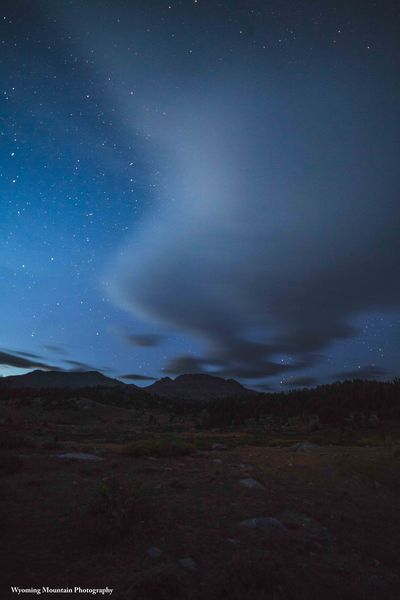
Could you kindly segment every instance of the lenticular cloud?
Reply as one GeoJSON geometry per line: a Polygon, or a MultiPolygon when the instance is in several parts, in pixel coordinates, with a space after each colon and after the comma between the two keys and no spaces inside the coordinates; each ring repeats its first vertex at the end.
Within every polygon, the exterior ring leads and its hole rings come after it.
{"type": "Polygon", "coordinates": [[[146,76],[155,79],[163,61],[159,57],[143,72],[141,93],[134,112],[125,116],[151,140],[164,182],[153,211],[133,238],[124,244],[107,275],[111,297],[119,305],[146,319],[193,336],[203,344],[204,355],[198,359],[197,368],[240,377],[262,377],[304,368],[318,360],[318,352],[333,341],[353,335],[352,319],[361,312],[377,308],[397,308],[400,304],[400,285],[396,272],[400,245],[396,227],[400,220],[397,202],[398,177],[395,167],[395,114],[391,115],[388,99],[387,124],[393,116],[393,130],[382,131],[379,115],[385,108],[385,97],[375,97],[373,76],[361,81],[349,80],[344,72],[332,80],[322,71],[304,81],[292,78],[289,73],[273,74],[256,64],[245,71],[238,57],[237,67],[192,79],[182,72],[163,72],[164,87],[159,98],[151,85],[146,97],[146,76]],[[291,358],[285,365],[276,361],[276,357],[282,354],[291,358]],[[166,107],[164,112],[147,109],[159,103],[166,107]]]}

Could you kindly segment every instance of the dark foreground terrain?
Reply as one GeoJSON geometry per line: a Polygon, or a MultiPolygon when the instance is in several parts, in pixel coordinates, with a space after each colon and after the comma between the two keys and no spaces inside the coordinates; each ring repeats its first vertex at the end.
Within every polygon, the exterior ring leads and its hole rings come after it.
{"type": "MultiPolygon", "coordinates": [[[[209,599],[213,600],[394,599],[400,598],[400,428],[395,424],[382,421],[373,428],[309,427],[300,422],[269,429],[248,426],[225,429],[195,429],[195,419],[188,415],[173,418],[161,409],[131,409],[76,399],[58,404],[36,398],[25,402],[3,401],[1,409],[0,487],[1,599],[36,596],[12,594],[10,586],[28,588],[52,587],[113,588],[112,598],[130,600],[209,599]]],[[[46,597],[94,597],[63,593],[46,597]]]]}

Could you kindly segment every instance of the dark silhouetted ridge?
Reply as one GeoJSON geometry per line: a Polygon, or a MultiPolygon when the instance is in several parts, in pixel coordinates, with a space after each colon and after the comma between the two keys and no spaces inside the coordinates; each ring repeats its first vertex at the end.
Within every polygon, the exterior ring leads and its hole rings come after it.
{"type": "Polygon", "coordinates": [[[97,371],[88,371],[84,372],[72,371],[48,371],[36,370],[29,373],[22,375],[4,377],[0,379],[0,386],[4,387],[23,388],[76,388],[99,387],[107,387],[124,386],[125,384],[116,379],[110,378],[97,371]]]}
{"type": "Polygon", "coordinates": [[[249,390],[233,379],[226,379],[212,375],[206,374],[186,374],[177,376],[174,380],[168,377],[163,378],[151,385],[145,388],[149,393],[170,398],[182,399],[200,401],[208,401],[219,398],[242,396],[255,393],[253,390],[249,390]]]}

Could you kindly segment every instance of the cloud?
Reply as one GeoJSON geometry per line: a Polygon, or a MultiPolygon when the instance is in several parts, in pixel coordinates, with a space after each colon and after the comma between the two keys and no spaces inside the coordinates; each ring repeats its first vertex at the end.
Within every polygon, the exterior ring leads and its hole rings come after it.
{"type": "Polygon", "coordinates": [[[0,351],[0,364],[2,365],[26,369],[35,368],[39,368],[45,370],[61,370],[57,367],[53,366],[40,362],[42,361],[35,360],[35,356],[28,353],[23,353],[13,354],[8,352],[0,351]],[[25,357],[30,355],[30,358],[25,357]]]}
{"type": "Polygon", "coordinates": [[[119,376],[120,379],[124,379],[131,380],[136,381],[134,380],[141,381],[153,381],[157,378],[140,374],[125,374],[119,376]]]}
{"type": "Polygon", "coordinates": [[[275,387],[267,383],[262,383],[254,386],[253,385],[254,389],[258,390],[261,392],[269,392],[274,393],[278,390],[275,387]]]}
{"type": "Polygon", "coordinates": [[[21,356],[28,358],[39,359],[43,358],[39,355],[31,353],[26,352],[14,351],[15,354],[21,356]]]}
{"type": "Polygon", "coordinates": [[[389,373],[386,369],[372,365],[368,365],[362,367],[351,370],[344,370],[336,373],[331,377],[337,380],[367,379],[379,379],[383,377],[388,377],[389,373]]]}
{"type": "Polygon", "coordinates": [[[74,360],[64,360],[63,362],[73,367],[75,371],[79,371],[83,372],[96,370],[92,366],[82,362],[74,360]]]}
{"type": "Polygon", "coordinates": [[[105,276],[107,290],[115,303],[144,321],[192,336],[203,348],[204,356],[191,362],[178,357],[164,367],[167,373],[220,368],[220,373],[256,378],[271,377],[309,365],[309,355],[316,355],[337,341],[349,339],[357,333],[352,322],[367,311],[400,310],[400,278],[396,276],[400,251],[399,221],[398,116],[391,79],[385,79],[369,65],[353,69],[335,64],[334,78],[329,57],[311,64],[305,78],[286,67],[277,70],[264,59],[244,60],[242,49],[236,45],[221,67],[213,60],[219,41],[208,40],[207,52],[196,52],[189,65],[175,61],[174,47],[167,36],[151,47],[138,33],[136,42],[141,60],[130,65],[116,50],[107,58],[107,50],[114,48],[106,36],[97,47],[106,67],[136,91],[133,101],[122,89],[110,94],[124,123],[131,123],[132,138],[140,133],[150,143],[163,183],[155,210],[142,221],[140,231],[120,249],[105,276]]]}
{"type": "Polygon", "coordinates": [[[51,352],[62,355],[67,355],[68,353],[64,346],[62,345],[57,345],[53,344],[49,345],[45,344],[47,345],[43,345],[43,348],[51,352]]]}
{"type": "Polygon", "coordinates": [[[315,385],[317,385],[318,381],[316,378],[307,376],[302,376],[304,377],[299,377],[289,378],[291,379],[286,381],[281,385],[283,385],[290,387],[307,387],[315,385]]]}
{"type": "Polygon", "coordinates": [[[203,360],[192,356],[181,355],[172,359],[167,363],[166,367],[162,369],[163,372],[171,375],[188,374],[199,373],[203,373],[207,372],[203,365],[204,365],[203,360]]]}
{"type": "Polygon", "coordinates": [[[312,365],[322,357],[318,355],[304,354],[301,361],[287,363],[270,361],[266,358],[271,351],[268,346],[268,352],[263,344],[243,343],[240,349],[235,347],[233,341],[227,350],[223,349],[211,356],[196,357],[192,355],[180,355],[169,360],[162,372],[173,375],[193,373],[211,373],[219,377],[243,379],[260,379],[296,370],[301,370],[312,365]]]}
{"type": "Polygon", "coordinates": [[[163,336],[158,334],[123,334],[124,339],[130,344],[134,346],[143,347],[154,347],[159,345],[163,341],[163,336]]]}

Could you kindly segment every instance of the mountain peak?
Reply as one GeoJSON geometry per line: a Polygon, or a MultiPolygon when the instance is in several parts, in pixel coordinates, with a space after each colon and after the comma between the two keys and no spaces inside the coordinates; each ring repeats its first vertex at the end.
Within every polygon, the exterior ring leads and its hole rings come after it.
{"type": "Polygon", "coordinates": [[[170,398],[200,401],[209,401],[216,398],[229,397],[256,393],[244,387],[237,381],[233,379],[225,379],[218,376],[206,373],[192,373],[179,375],[173,380],[168,377],[162,378],[146,388],[149,393],[170,398]]]}
{"type": "Polygon", "coordinates": [[[3,377],[1,381],[2,386],[18,388],[72,388],[103,387],[124,386],[124,383],[116,379],[110,378],[98,371],[59,371],[57,370],[45,371],[38,369],[23,375],[11,376],[3,377]]]}

